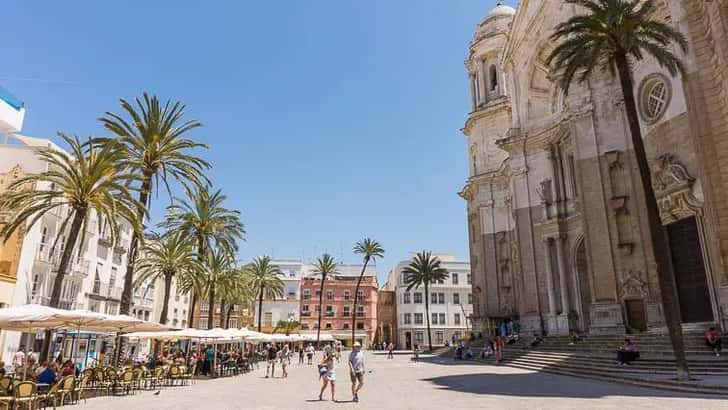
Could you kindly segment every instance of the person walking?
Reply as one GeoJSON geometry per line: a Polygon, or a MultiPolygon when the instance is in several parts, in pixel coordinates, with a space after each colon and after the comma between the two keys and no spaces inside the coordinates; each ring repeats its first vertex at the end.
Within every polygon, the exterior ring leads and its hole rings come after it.
{"type": "Polygon", "coordinates": [[[322,380],[322,384],[319,396],[319,400],[323,400],[323,395],[328,385],[331,384],[331,397],[332,401],[335,401],[335,372],[334,368],[335,356],[332,347],[327,345],[324,349],[324,356],[319,365],[319,373],[322,380]]]}
{"type": "Polygon", "coordinates": [[[266,374],[265,378],[269,378],[269,370],[270,372],[270,377],[274,378],[276,360],[278,359],[278,350],[275,343],[271,343],[268,347],[266,355],[267,355],[267,361],[268,361],[266,369],[266,374]]]}
{"type": "Polygon", "coordinates": [[[289,350],[289,349],[288,344],[284,345],[279,355],[280,355],[280,360],[283,376],[281,376],[285,379],[288,375],[287,368],[290,363],[289,350]]]}
{"type": "Polygon", "coordinates": [[[315,350],[312,344],[309,344],[306,350],[307,359],[307,363],[308,365],[312,365],[312,361],[315,351],[315,350]]]}
{"type": "Polygon", "coordinates": [[[352,396],[352,402],[359,402],[358,392],[360,391],[364,384],[364,376],[365,372],[364,361],[364,355],[361,350],[361,346],[359,342],[355,342],[353,345],[353,350],[350,352],[348,361],[350,373],[352,396]]]}
{"type": "Polygon", "coordinates": [[[394,348],[394,344],[391,342],[390,342],[387,347],[388,353],[387,358],[390,359],[394,359],[393,352],[394,348]]]}
{"type": "Polygon", "coordinates": [[[301,346],[298,348],[299,364],[300,365],[304,364],[304,348],[305,347],[301,346]]]}
{"type": "Polygon", "coordinates": [[[505,339],[502,335],[498,335],[495,337],[495,341],[494,345],[495,349],[496,362],[499,363],[503,360],[503,351],[505,344],[505,339]]]}

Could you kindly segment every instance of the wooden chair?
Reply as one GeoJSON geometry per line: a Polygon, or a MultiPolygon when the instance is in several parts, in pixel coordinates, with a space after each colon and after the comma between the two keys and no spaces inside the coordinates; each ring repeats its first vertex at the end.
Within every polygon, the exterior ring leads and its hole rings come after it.
{"type": "Polygon", "coordinates": [[[38,400],[42,403],[44,409],[45,409],[49,401],[52,401],[53,409],[55,410],[56,408],[59,395],[59,391],[62,385],[61,380],[51,386],[47,392],[43,393],[37,393],[38,400]]]}
{"type": "Polygon", "coordinates": [[[180,379],[180,374],[181,374],[179,366],[175,365],[171,365],[168,370],[167,373],[167,379],[168,385],[173,386],[175,382],[175,381],[180,379]]]}
{"type": "Polygon", "coordinates": [[[75,376],[67,376],[62,379],[57,384],[61,386],[58,390],[58,392],[61,398],[60,403],[62,405],[64,404],[66,397],[71,398],[73,394],[75,385],[75,376]]]}
{"type": "Polygon", "coordinates": [[[19,409],[23,404],[29,409],[33,408],[38,398],[37,391],[37,385],[33,382],[27,381],[23,381],[16,384],[13,389],[13,401],[15,405],[15,409],[19,409]]]}
{"type": "Polygon", "coordinates": [[[133,390],[133,385],[135,380],[134,373],[132,369],[125,369],[122,373],[119,379],[118,384],[121,389],[127,393],[125,394],[131,394],[133,390]]]}
{"type": "MultiPolygon", "coordinates": [[[[86,376],[81,378],[77,386],[74,386],[74,391],[73,391],[75,398],[75,402],[77,403],[83,398],[85,404],[86,400],[85,394],[89,386],[91,379],[89,376],[86,376]]],[[[73,400],[73,395],[72,398],[73,400]]]]}

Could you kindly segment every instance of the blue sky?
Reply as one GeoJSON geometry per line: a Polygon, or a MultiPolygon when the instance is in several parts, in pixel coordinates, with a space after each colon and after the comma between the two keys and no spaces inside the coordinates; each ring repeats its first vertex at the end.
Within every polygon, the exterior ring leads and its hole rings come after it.
{"type": "MultiPolygon", "coordinates": [[[[264,253],[279,258],[313,258],[326,251],[350,264],[359,260],[350,252],[355,241],[370,235],[386,247],[386,257],[377,264],[381,283],[394,263],[407,258],[410,251],[424,249],[455,252],[461,260],[468,258],[465,202],[456,195],[468,175],[465,140],[460,131],[469,109],[469,90],[463,63],[474,27],[495,4],[495,0],[375,0],[137,1],[121,2],[12,0],[2,3],[4,38],[0,83],[26,102],[25,135],[54,138],[57,131],[87,136],[105,133],[96,120],[105,110],[119,111],[118,98],[133,98],[146,91],[187,103],[189,116],[206,124],[192,136],[211,145],[205,156],[215,165],[210,178],[229,196],[229,206],[240,210],[248,233],[239,253],[243,261],[264,253]]],[[[163,194],[154,200],[154,219],[160,218],[168,199],[163,194]]]]}

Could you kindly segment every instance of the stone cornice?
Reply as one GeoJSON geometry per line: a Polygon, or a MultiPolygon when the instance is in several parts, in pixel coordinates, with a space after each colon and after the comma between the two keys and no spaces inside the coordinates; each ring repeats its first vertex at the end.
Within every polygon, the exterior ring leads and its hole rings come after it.
{"type": "Polygon", "coordinates": [[[539,129],[522,132],[519,130],[511,130],[507,136],[496,141],[496,145],[507,152],[511,152],[516,149],[526,150],[545,147],[552,143],[557,142],[564,134],[568,133],[570,123],[572,119],[571,115],[565,113],[549,125],[539,129]]]}
{"type": "Polygon", "coordinates": [[[506,111],[510,113],[511,109],[510,100],[507,96],[500,96],[500,97],[488,103],[484,106],[470,113],[461,131],[467,136],[469,136],[475,121],[506,111]]]}

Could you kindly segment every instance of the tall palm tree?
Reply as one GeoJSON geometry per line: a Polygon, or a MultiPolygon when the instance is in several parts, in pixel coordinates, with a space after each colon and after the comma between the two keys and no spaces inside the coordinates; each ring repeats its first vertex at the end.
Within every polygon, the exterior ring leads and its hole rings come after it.
{"type": "MultiPolygon", "coordinates": [[[[136,232],[142,230],[137,215],[144,212],[141,204],[134,198],[128,183],[135,181],[135,175],[118,171],[119,150],[111,145],[101,145],[90,142],[83,143],[76,137],[71,137],[58,133],[70,148],[68,153],[51,148],[42,148],[35,150],[38,158],[49,165],[46,171],[23,177],[10,184],[6,194],[0,198],[0,209],[6,209],[12,212],[10,220],[0,232],[5,240],[24,224],[29,228],[36,224],[44,215],[53,212],[64,216],[51,249],[54,250],[59,240],[67,232],[65,242],[54,281],[50,301],[50,307],[58,307],[64,278],[67,274],[76,245],[84,243],[86,229],[92,211],[99,220],[105,220],[110,230],[112,242],[116,242],[119,232],[119,221],[123,219],[129,221],[136,232]]],[[[52,332],[46,331],[41,354],[42,360],[47,357],[52,332]]]]}
{"type": "Polygon", "coordinates": [[[281,277],[283,274],[277,266],[271,264],[271,258],[267,256],[262,256],[254,259],[252,263],[245,268],[246,273],[250,281],[251,286],[257,296],[258,302],[257,317],[258,315],[258,330],[260,333],[262,326],[262,305],[265,293],[272,297],[282,297],[285,285],[281,277]]]}
{"type": "MultiPolygon", "coordinates": [[[[219,288],[224,286],[231,272],[234,268],[234,260],[231,254],[226,251],[222,248],[217,248],[208,252],[205,267],[205,276],[202,277],[205,284],[205,296],[207,296],[209,308],[208,315],[208,329],[214,328],[214,317],[216,298],[220,296],[216,293],[219,288]]],[[[223,316],[222,305],[219,314],[223,316]]]]}
{"type": "Polygon", "coordinates": [[[169,232],[164,235],[156,235],[147,240],[142,248],[143,257],[136,261],[136,269],[137,277],[133,286],[137,288],[147,281],[155,281],[161,278],[164,282],[164,292],[162,306],[162,310],[160,314],[159,323],[166,324],[168,320],[168,307],[173,277],[179,282],[181,278],[200,276],[204,271],[203,265],[198,261],[193,243],[185,236],[177,232],[169,232]]]}
{"type": "Polygon", "coordinates": [[[419,288],[424,285],[426,317],[429,350],[433,349],[432,345],[429,312],[429,286],[432,284],[447,278],[448,272],[445,268],[441,267],[441,262],[437,256],[433,257],[430,251],[422,251],[417,253],[408,266],[404,267],[402,271],[405,275],[405,282],[408,292],[414,288],[419,288]]]}
{"type": "Polygon", "coordinates": [[[362,280],[366,269],[369,262],[375,260],[376,257],[382,258],[385,251],[377,241],[370,238],[365,238],[364,240],[356,243],[353,250],[355,254],[362,255],[363,259],[363,266],[357,282],[354,299],[351,329],[352,333],[352,345],[356,339],[355,338],[355,334],[357,315],[357,308],[359,300],[358,296],[362,280]]]}
{"type": "MultiPolygon", "coordinates": [[[[198,143],[185,137],[189,132],[202,125],[199,121],[192,120],[184,121],[185,107],[180,101],[172,103],[169,99],[162,105],[157,97],[144,93],[142,99],[136,98],[134,104],[122,98],[119,103],[129,118],[107,111],[104,117],[99,119],[105,128],[115,134],[118,138],[103,138],[102,141],[111,141],[123,150],[119,162],[120,168],[136,174],[140,177],[139,201],[149,210],[153,190],[161,184],[165,186],[170,196],[171,192],[169,187],[170,177],[186,185],[200,187],[208,183],[204,172],[211,167],[208,162],[188,152],[200,148],[208,148],[205,144],[198,143]]],[[[132,235],[120,307],[121,314],[129,314],[132,302],[132,285],[135,262],[138,256],[138,250],[141,239],[141,233],[132,235]]],[[[136,217],[143,222],[143,213],[136,217]]]]}
{"type": "Polygon", "coordinates": [[[324,253],[314,264],[314,274],[321,276],[321,282],[319,294],[319,305],[316,346],[319,346],[321,325],[323,310],[324,310],[322,305],[324,288],[327,277],[338,275],[337,264],[334,259],[330,254],[324,253]]]}
{"type": "Polygon", "coordinates": [[[256,298],[254,289],[251,283],[250,277],[246,273],[244,269],[231,269],[228,276],[225,279],[224,285],[221,289],[222,293],[221,299],[228,303],[221,302],[225,305],[226,310],[224,323],[220,327],[228,328],[231,315],[236,305],[239,309],[250,308],[253,302],[256,298]]]}
{"type": "MultiPolygon", "coordinates": [[[[243,238],[245,233],[244,226],[240,220],[240,211],[227,209],[223,205],[227,197],[219,190],[211,194],[208,188],[198,188],[194,190],[188,190],[188,200],[179,199],[173,204],[168,207],[168,213],[165,220],[161,225],[168,230],[180,231],[185,235],[194,239],[197,248],[198,258],[201,262],[206,262],[209,250],[217,247],[233,256],[237,250],[237,240],[243,238]]],[[[198,300],[198,293],[194,292],[194,287],[190,287],[192,295],[189,314],[190,327],[193,323],[194,309],[198,300]]],[[[211,289],[206,289],[206,293],[213,301],[215,296],[214,283],[211,289]]],[[[212,309],[208,316],[208,323],[212,325],[212,309]]]]}
{"type": "Polygon", "coordinates": [[[672,46],[676,44],[684,54],[687,50],[687,42],[684,36],[669,25],[653,19],[657,7],[654,0],[635,1],[631,0],[565,0],[586,9],[586,13],[575,16],[556,26],[551,39],[559,44],[548,57],[548,62],[561,77],[562,86],[568,93],[569,85],[576,80],[580,82],[588,80],[597,69],[617,76],[619,80],[645,201],[653,254],[656,262],[665,319],[676,359],[678,380],[688,380],[690,376],[685,357],[676,285],[670,259],[670,250],[651,181],[650,171],[641,132],[635,101],[631,65],[647,56],[651,57],[674,76],[684,72],[683,62],[672,52],[672,46]]]}

